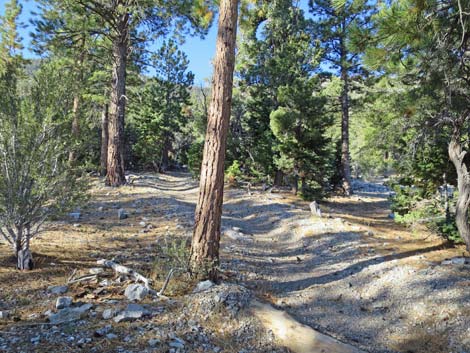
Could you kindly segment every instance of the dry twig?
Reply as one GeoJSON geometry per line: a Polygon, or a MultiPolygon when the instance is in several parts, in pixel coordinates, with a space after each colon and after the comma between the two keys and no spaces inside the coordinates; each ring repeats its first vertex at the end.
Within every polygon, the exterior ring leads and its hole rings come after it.
{"type": "Polygon", "coordinates": [[[101,266],[113,269],[117,273],[126,275],[132,278],[136,281],[140,281],[140,282],[144,283],[147,288],[151,288],[150,287],[151,280],[142,275],[134,270],[128,267],[121,265],[109,260],[104,259],[96,261],[98,262],[96,263],[101,266]]]}

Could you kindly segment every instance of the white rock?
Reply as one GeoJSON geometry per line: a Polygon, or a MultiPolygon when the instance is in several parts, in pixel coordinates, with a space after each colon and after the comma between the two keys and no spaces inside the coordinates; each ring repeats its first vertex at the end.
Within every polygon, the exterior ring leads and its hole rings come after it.
{"type": "Polygon", "coordinates": [[[68,291],[68,287],[66,286],[50,286],[49,288],[48,286],[48,291],[53,294],[57,294],[58,295],[66,293],[68,291]]]}
{"type": "Polygon", "coordinates": [[[100,267],[95,267],[97,268],[90,268],[89,271],[90,274],[100,274],[104,273],[104,269],[100,267]]]}
{"type": "Polygon", "coordinates": [[[146,314],[145,309],[141,306],[137,304],[129,304],[126,309],[119,314],[113,320],[117,323],[124,321],[129,321],[141,318],[146,314]]]}
{"type": "Polygon", "coordinates": [[[9,312],[7,311],[0,311],[0,319],[3,320],[8,318],[9,316],[9,312]]]}
{"type": "Polygon", "coordinates": [[[62,309],[70,307],[72,305],[73,299],[70,297],[58,297],[56,301],[56,306],[55,304],[56,309],[62,309]]]}
{"type": "Polygon", "coordinates": [[[211,281],[210,280],[206,280],[198,283],[193,291],[193,293],[197,293],[205,291],[209,289],[214,286],[214,283],[211,281]]]}
{"type": "Polygon", "coordinates": [[[469,261],[467,258],[463,257],[459,257],[457,258],[450,259],[448,260],[444,260],[442,263],[442,265],[464,265],[469,263],[469,261]]]}
{"type": "Polygon", "coordinates": [[[93,305],[91,304],[85,304],[81,306],[74,308],[65,308],[56,313],[49,316],[49,321],[54,324],[69,322],[81,319],[91,309],[93,305]]]}
{"type": "Polygon", "coordinates": [[[105,309],[102,314],[102,318],[105,320],[108,320],[112,318],[116,315],[116,310],[112,309],[105,309]]]}
{"type": "Polygon", "coordinates": [[[320,207],[319,206],[316,201],[312,201],[314,202],[311,202],[309,206],[310,206],[311,214],[315,216],[320,217],[322,216],[320,207]]]}
{"type": "Polygon", "coordinates": [[[253,238],[244,234],[243,233],[238,231],[234,231],[233,229],[228,229],[223,231],[223,235],[233,240],[240,241],[253,241],[253,238]]]}
{"type": "Polygon", "coordinates": [[[109,280],[107,279],[102,280],[99,284],[99,286],[104,287],[106,287],[110,285],[111,284],[109,280]]]}
{"type": "Polygon", "coordinates": [[[124,293],[127,298],[132,301],[138,301],[142,300],[148,295],[149,291],[145,286],[138,284],[131,284],[126,288],[125,293],[124,293]]]}

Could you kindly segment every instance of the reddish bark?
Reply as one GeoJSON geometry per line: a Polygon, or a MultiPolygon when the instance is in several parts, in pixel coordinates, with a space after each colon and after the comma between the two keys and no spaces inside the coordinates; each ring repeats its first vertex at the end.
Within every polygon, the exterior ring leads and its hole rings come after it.
{"type": "Polygon", "coordinates": [[[212,94],[209,111],[201,171],[199,196],[195,216],[195,223],[192,241],[191,258],[191,267],[194,277],[216,280],[217,276],[216,268],[219,262],[219,249],[224,181],[224,166],[226,147],[226,142],[230,119],[232,95],[238,9],[238,0],[221,0],[219,7],[218,33],[216,47],[216,54],[214,62],[214,74],[212,84],[212,94]]]}
{"type": "Polygon", "coordinates": [[[129,41],[128,35],[129,15],[124,14],[118,24],[118,32],[120,36],[115,38],[113,45],[113,60],[112,81],[109,114],[109,122],[108,129],[109,135],[107,159],[107,166],[106,185],[111,186],[119,186],[125,184],[124,153],[124,125],[126,102],[126,70],[129,41]]]}

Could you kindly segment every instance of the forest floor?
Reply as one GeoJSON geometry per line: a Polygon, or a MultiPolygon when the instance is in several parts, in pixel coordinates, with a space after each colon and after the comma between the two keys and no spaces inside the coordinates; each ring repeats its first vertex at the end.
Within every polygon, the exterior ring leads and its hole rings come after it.
{"type": "Polygon", "coordinates": [[[172,173],[164,175],[145,174],[131,175],[130,185],[117,189],[104,187],[99,180],[95,180],[89,204],[81,210],[80,220],[68,219],[54,222],[32,244],[37,268],[30,272],[14,271],[14,260],[5,244],[0,243],[0,352],[286,352],[281,340],[270,331],[266,331],[246,309],[253,295],[287,312],[299,321],[319,331],[367,352],[470,352],[470,267],[469,263],[442,264],[446,260],[468,255],[462,246],[452,247],[440,238],[420,228],[408,229],[399,226],[388,216],[390,212],[386,188],[378,184],[356,182],[356,195],[348,198],[333,197],[320,204],[324,215],[320,218],[311,215],[308,203],[290,194],[227,188],[225,195],[221,252],[223,284],[195,294],[191,293],[196,284],[180,274],[174,277],[165,293],[170,299],[145,299],[140,303],[146,311],[139,320],[116,322],[101,318],[106,308],[119,313],[128,303],[123,295],[127,283],[124,279],[107,272],[99,275],[99,279],[67,285],[65,296],[72,297],[76,307],[89,302],[92,306],[79,320],[65,324],[45,323],[53,311],[57,296],[49,286],[64,286],[72,274],[76,277],[96,268],[98,258],[110,259],[137,270],[155,280],[154,287],[159,290],[169,269],[180,265],[187,255],[185,247],[190,239],[198,186],[187,174],[172,173]],[[118,209],[124,209],[129,215],[127,219],[118,220],[118,209]],[[1,319],[1,312],[9,314],[7,318],[1,319]]]}

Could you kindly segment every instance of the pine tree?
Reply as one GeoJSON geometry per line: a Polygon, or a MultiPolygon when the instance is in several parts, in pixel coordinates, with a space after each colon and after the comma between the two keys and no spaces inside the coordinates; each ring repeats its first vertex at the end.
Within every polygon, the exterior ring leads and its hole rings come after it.
{"type": "Polygon", "coordinates": [[[460,234],[470,250],[470,231],[468,210],[470,203],[470,183],[467,176],[470,167],[467,156],[468,150],[468,135],[470,120],[468,105],[470,98],[468,83],[470,79],[470,59],[469,12],[470,6],[469,2],[452,1],[446,4],[438,0],[425,2],[412,0],[395,0],[388,6],[383,6],[376,19],[378,26],[377,36],[382,39],[378,48],[369,52],[370,60],[383,70],[392,70],[403,67],[408,71],[401,79],[410,84],[419,83],[421,96],[429,99],[422,113],[418,111],[411,117],[420,124],[419,135],[426,135],[438,126],[443,135],[448,134],[448,150],[449,158],[456,170],[459,193],[456,206],[455,221],[460,234]]]}
{"type": "Polygon", "coordinates": [[[40,230],[42,225],[50,216],[59,214],[71,208],[84,192],[84,185],[76,172],[68,164],[62,125],[63,117],[67,115],[67,84],[64,84],[61,70],[54,63],[44,64],[36,74],[31,84],[20,93],[18,78],[22,75],[24,62],[19,51],[21,47],[16,29],[21,7],[13,0],[7,4],[5,16],[0,19],[1,36],[0,97],[0,235],[12,248],[17,259],[17,267],[21,270],[32,270],[34,264],[29,242],[40,230]]]}
{"type": "Polygon", "coordinates": [[[66,68],[64,81],[71,82],[69,91],[73,99],[70,106],[71,114],[67,118],[70,130],[69,143],[69,162],[73,167],[84,163],[90,149],[89,132],[95,127],[95,123],[90,124],[87,118],[95,115],[93,104],[105,104],[104,88],[109,82],[109,70],[108,66],[109,57],[107,53],[110,41],[96,33],[89,35],[97,25],[98,18],[90,10],[78,8],[70,9],[65,2],[50,0],[38,0],[38,15],[32,19],[35,29],[32,35],[33,50],[38,55],[42,57],[42,61],[56,61],[60,67],[66,68]]]}
{"type": "Polygon", "coordinates": [[[343,181],[342,186],[346,195],[352,194],[349,143],[349,125],[351,104],[350,99],[350,88],[351,74],[358,71],[360,67],[361,50],[364,50],[370,36],[369,31],[371,12],[372,8],[367,0],[309,0],[310,10],[315,19],[313,29],[314,40],[319,41],[324,53],[324,62],[333,69],[337,70],[342,82],[342,88],[340,96],[341,114],[341,169],[343,181]]]}
{"type": "Polygon", "coordinates": [[[147,0],[137,2],[129,0],[119,0],[110,2],[103,0],[62,0],[43,0],[61,15],[55,20],[60,22],[64,17],[69,16],[73,17],[74,26],[70,26],[70,31],[66,31],[68,38],[73,39],[77,32],[82,33],[82,29],[89,38],[97,38],[102,40],[108,51],[106,57],[110,59],[111,65],[110,94],[108,116],[108,129],[107,168],[106,185],[117,186],[125,183],[124,169],[125,171],[124,156],[125,152],[124,129],[126,106],[128,98],[126,92],[126,81],[129,63],[129,55],[131,47],[135,52],[147,42],[152,41],[165,35],[175,28],[182,32],[188,29],[192,29],[194,34],[204,34],[212,18],[211,7],[204,1],[191,1],[171,2],[147,0]],[[79,28],[75,27],[77,14],[87,14],[91,20],[84,22],[88,25],[79,28]]]}
{"type": "Polygon", "coordinates": [[[131,107],[131,114],[135,123],[138,139],[134,149],[138,156],[141,164],[145,167],[151,166],[161,172],[166,171],[170,163],[169,154],[173,147],[176,136],[182,129],[186,122],[185,106],[189,106],[190,90],[194,76],[191,72],[187,72],[188,64],[187,56],[178,49],[175,41],[170,40],[163,43],[162,47],[152,58],[154,68],[156,73],[154,78],[147,81],[143,90],[134,93],[137,97],[131,107]]]}
{"type": "Polygon", "coordinates": [[[310,22],[305,18],[302,10],[289,0],[278,0],[270,2],[263,2],[246,13],[244,20],[242,40],[240,46],[240,56],[237,68],[240,79],[239,110],[238,137],[239,145],[238,160],[245,161],[245,168],[268,174],[275,174],[275,183],[280,183],[284,174],[289,176],[295,193],[301,180],[304,195],[313,191],[307,184],[319,189],[325,186],[325,177],[328,173],[329,153],[325,150],[328,142],[324,135],[325,129],[332,121],[323,114],[324,99],[316,94],[320,89],[320,82],[315,72],[318,67],[318,50],[311,44],[309,30],[310,22]]]}
{"type": "Polygon", "coordinates": [[[225,150],[231,110],[234,67],[238,11],[238,0],[220,0],[219,13],[218,31],[214,64],[214,72],[212,82],[212,94],[209,111],[201,171],[199,196],[195,214],[195,223],[192,241],[190,264],[192,272],[195,277],[208,278],[212,280],[217,280],[217,268],[219,261],[219,249],[223,198],[225,150]]]}
{"type": "MultiPolygon", "coordinates": [[[[11,0],[5,4],[5,14],[0,20],[0,79],[5,88],[9,87],[16,87],[19,75],[25,62],[20,51],[24,48],[21,44],[21,39],[18,32],[18,19],[22,9],[17,0],[11,0]]],[[[11,92],[11,90],[2,90],[3,93],[11,92]]],[[[6,104],[12,108],[15,104],[6,104]]],[[[3,98],[8,101],[8,97],[3,98]]]]}

